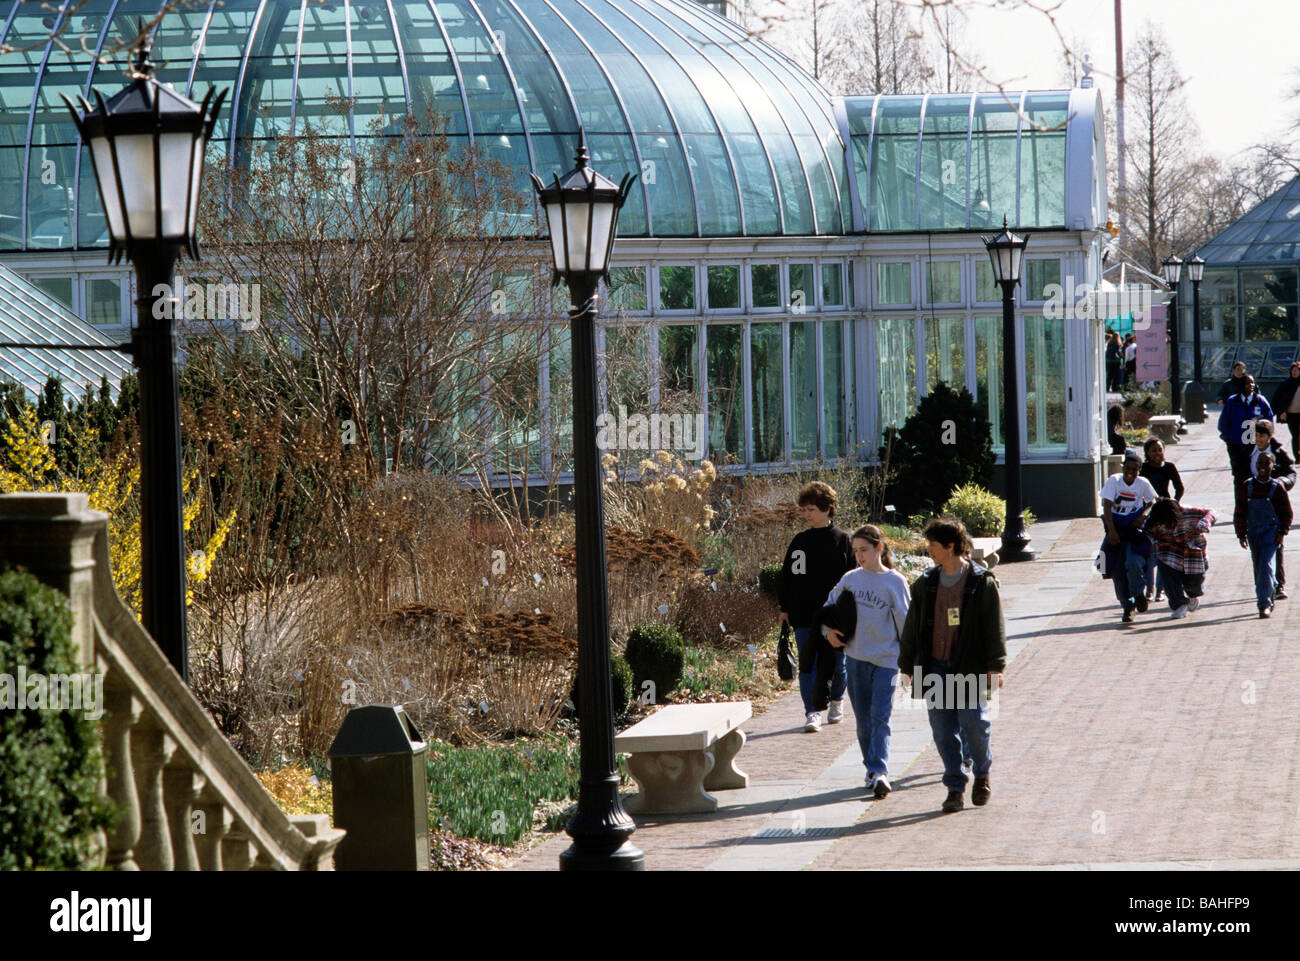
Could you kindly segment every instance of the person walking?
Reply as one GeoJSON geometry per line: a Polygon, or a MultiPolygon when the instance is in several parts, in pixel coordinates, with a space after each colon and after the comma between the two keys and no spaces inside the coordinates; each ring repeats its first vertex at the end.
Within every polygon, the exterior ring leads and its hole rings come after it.
{"type": "Polygon", "coordinates": [[[1272,421],[1273,412],[1268,402],[1258,391],[1253,377],[1247,373],[1243,378],[1242,391],[1228,397],[1221,412],[1218,424],[1219,435],[1227,447],[1235,488],[1240,487],[1242,482],[1252,476],[1249,461],[1250,450],[1254,442],[1254,424],[1262,418],[1272,421]]]}
{"type": "Polygon", "coordinates": [[[1243,361],[1238,360],[1232,365],[1230,377],[1221,385],[1218,394],[1218,400],[1221,405],[1225,404],[1229,397],[1242,391],[1246,374],[1246,367],[1243,361]]]}
{"type": "Polygon", "coordinates": [[[1125,453],[1122,472],[1110,476],[1100,491],[1103,524],[1106,536],[1101,545],[1102,577],[1112,581],[1116,596],[1121,603],[1123,623],[1132,623],[1134,610],[1145,612],[1149,606],[1145,591],[1147,565],[1150,559],[1150,542],[1141,529],[1148,511],[1157,498],[1155,490],[1147,479],[1140,476],[1142,461],[1135,449],[1125,453]]]}
{"type": "MultiPolygon", "coordinates": [[[[1270,421],[1262,419],[1255,423],[1255,444],[1250,451],[1249,462],[1250,475],[1255,476],[1257,472],[1257,462],[1260,455],[1265,452],[1271,453],[1274,459],[1271,476],[1276,481],[1281,484],[1288,493],[1294,488],[1297,477],[1295,463],[1275,437],[1275,427],[1270,421]]],[[[1276,586],[1273,596],[1275,600],[1285,599],[1288,595],[1285,590],[1284,553],[1283,546],[1279,545],[1275,556],[1274,571],[1276,586]]]]}
{"type": "Polygon", "coordinates": [[[1276,585],[1273,570],[1273,561],[1277,548],[1282,544],[1293,519],[1292,508],[1285,488],[1271,477],[1273,455],[1263,451],[1256,460],[1256,476],[1247,480],[1237,488],[1236,509],[1234,513],[1234,527],[1242,548],[1250,551],[1255,581],[1256,600],[1260,618],[1269,618],[1274,606],[1273,596],[1276,585]]]}
{"type": "Polygon", "coordinates": [[[1107,330],[1106,335],[1105,362],[1107,381],[1107,391],[1118,392],[1121,388],[1124,360],[1124,351],[1117,333],[1112,330],[1107,330]]]}
{"type": "Polygon", "coordinates": [[[963,768],[963,754],[968,752],[974,777],[972,804],[983,807],[991,797],[990,775],[992,759],[989,699],[1002,686],[1006,655],[1005,622],[996,579],[990,570],[968,559],[971,544],[964,525],[954,518],[931,521],[922,532],[934,565],[912,583],[910,604],[900,637],[898,665],[902,686],[912,688],[912,698],[925,699],[933,738],[944,767],[942,782],[948,792],[941,809],[948,814],[962,809],[967,776],[963,768]]]}
{"type": "Polygon", "coordinates": [[[855,598],[857,607],[856,630],[847,641],[841,632],[825,627],[825,636],[833,648],[843,650],[846,656],[847,689],[857,725],[857,737],[866,771],[866,786],[878,800],[890,793],[889,767],[892,705],[898,675],[899,639],[910,603],[907,580],[894,568],[892,556],[881,528],[866,524],[852,533],[852,547],[859,566],[845,574],[830,592],[826,604],[832,606],[845,591],[855,598]]]}
{"type": "Polygon", "coordinates": [[[1164,498],[1172,497],[1175,501],[1180,501],[1185,489],[1176,465],[1166,459],[1164,443],[1158,438],[1150,436],[1144,444],[1145,460],[1138,475],[1150,481],[1158,496],[1164,498]],[[1169,493],[1172,485],[1173,494],[1169,493]]]}
{"type": "Polygon", "coordinates": [[[1109,408],[1107,414],[1107,437],[1111,454],[1123,454],[1127,447],[1127,443],[1119,430],[1122,419],[1122,408],[1116,404],[1109,408]]]}
{"type": "Polygon", "coordinates": [[[843,651],[827,654],[823,643],[809,635],[813,619],[829,592],[846,572],[856,567],[849,535],[832,523],[838,502],[837,492],[824,482],[817,481],[804,486],[796,500],[809,527],[793,537],[784,559],[778,588],[779,620],[793,629],[799,656],[799,684],[805,712],[804,732],[815,733],[821,729],[821,712],[829,707],[827,723],[840,723],[843,713],[843,698],[847,684],[843,651]],[[827,702],[820,703],[824,687],[817,684],[819,655],[834,657],[827,702]]]}
{"type": "MultiPolygon", "coordinates": [[[[1150,436],[1144,444],[1145,460],[1139,475],[1150,481],[1159,498],[1169,498],[1171,484],[1174,490],[1173,497],[1174,501],[1180,501],[1185,489],[1176,466],[1165,458],[1165,450],[1162,440],[1150,436]]],[[[1147,567],[1146,590],[1147,597],[1157,601],[1161,600],[1163,590],[1157,577],[1157,564],[1151,562],[1147,567]]]]}
{"type": "Polygon", "coordinates": [[[1136,386],[1137,349],[1136,338],[1131,332],[1126,338],[1124,344],[1124,364],[1125,386],[1136,386]]]}
{"type": "Polygon", "coordinates": [[[1300,461],[1300,361],[1296,361],[1291,364],[1288,378],[1282,382],[1272,396],[1270,403],[1278,422],[1287,424],[1290,436],[1290,454],[1292,461],[1300,461]]]}
{"type": "Polygon", "coordinates": [[[1168,599],[1171,619],[1180,619],[1198,608],[1208,565],[1206,534],[1214,523],[1215,515],[1212,510],[1181,505],[1172,498],[1160,497],[1150,510],[1144,529],[1153,540],[1156,564],[1162,589],[1168,599]]]}

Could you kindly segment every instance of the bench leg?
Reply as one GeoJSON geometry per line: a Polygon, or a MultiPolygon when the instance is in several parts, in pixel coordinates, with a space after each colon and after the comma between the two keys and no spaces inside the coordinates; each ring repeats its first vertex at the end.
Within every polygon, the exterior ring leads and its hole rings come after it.
{"type": "Polygon", "coordinates": [[[715,742],[710,749],[714,756],[714,766],[704,781],[704,787],[708,790],[722,790],[748,787],[748,775],[736,768],[734,762],[737,755],[747,740],[743,731],[737,728],[715,742]]]}
{"type": "Polygon", "coordinates": [[[717,810],[718,800],[704,790],[704,780],[714,766],[714,756],[708,751],[669,751],[665,752],[643,752],[630,755],[627,765],[640,791],[623,806],[630,813],[710,813],[717,810]]]}

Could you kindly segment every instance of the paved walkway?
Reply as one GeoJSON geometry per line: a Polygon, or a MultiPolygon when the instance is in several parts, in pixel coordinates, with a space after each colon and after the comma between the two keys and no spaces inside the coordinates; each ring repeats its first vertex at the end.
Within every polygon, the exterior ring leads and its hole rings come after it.
{"type": "MultiPolygon", "coordinates": [[[[1187,484],[1184,503],[1214,508],[1219,518],[1209,538],[1210,570],[1200,611],[1174,622],[1163,603],[1124,626],[1111,587],[1092,567],[1102,528],[1096,518],[1040,523],[1031,530],[1037,561],[998,568],[1007,620],[1009,663],[993,726],[992,801],[950,816],[938,811],[945,794],[926,716],[910,699],[895,707],[891,763],[896,791],[879,803],[866,798],[852,715],[812,736],[801,733],[802,711],[797,691],[786,695],[745,727],[749,740],[737,764],[751,775],[751,788],[717,793],[722,806],[714,815],[640,820],[633,840],[646,854],[648,869],[957,868],[1300,868],[1300,658],[1300,599],[1279,601],[1272,620],[1256,618],[1249,558],[1233,536],[1228,461],[1215,431],[1216,407],[1205,425],[1195,425],[1169,453],[1187,484]]],[[[562,834],[529,851],[514,867],[551,870],[570,839],[562,834]]],[[[1300,537],[1293,537],[1292,582],[1300,588],[1300,537]]]]}

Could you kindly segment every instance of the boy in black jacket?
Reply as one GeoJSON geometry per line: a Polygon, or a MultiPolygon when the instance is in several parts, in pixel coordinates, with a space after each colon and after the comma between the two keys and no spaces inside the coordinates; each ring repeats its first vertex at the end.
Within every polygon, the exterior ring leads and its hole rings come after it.
{"type": "Polygon", "coordinates": [[[931,558],[937,564],[918,577],[911,586],[911,601],[900,638],[899,668],[901,685],[913,688],[912,697],[925,699],[934,741],[944,766],[943,783],[948,793],[941,807],[945,814],[961,810],[967,777],[963,769],[963,754],[969,750],[974,776],[972,802],[983,807],[991,797],[990,772],[992,757],[989,700],[1002,685],[1006,658],[1005,622],[996,578],[985,568],[967,559],[971,542],[960,520],[946,518],[930,522],[923,532],[931,558]]]}
{"type": "Polygon", "coordinates": [[[800,656],[799,682],[806,717],[804,731],[813,734],[821,728],[821,711],[829,706],[827,723],[840,723],[843,713],[842,703],[847,681],[843,650],[827,655],[820,644],[814,651],[810,629],[815,615],[825,603],[830,591],[845,573],[857,566],[848,533],[832,524],[838,498],[836,491],[824,482],[812,482],[800,491],[797,502],[810,526],[793,538],[784,560],[778,593],[780,621],[793,627],[800,656]],[[816,680],[818,658],[833,655],[835,661],[827,703],[819,703],[816,680]]]}

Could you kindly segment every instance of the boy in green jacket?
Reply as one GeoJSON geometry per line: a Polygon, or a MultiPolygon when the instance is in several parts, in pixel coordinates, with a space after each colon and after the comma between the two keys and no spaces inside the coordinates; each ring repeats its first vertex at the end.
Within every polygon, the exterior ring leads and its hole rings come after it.
{"type": "Polygon", "coordinates": [[[948,814],[962,809],[967,777],[962,768],[963,753],[969,754],[974,777],[971,802],[980,807],[990,800],[991,724],[988,703],[993,692],[1002,687],[1006,655],[1005,625],[997,582],[991,571],[967,559],[970,542],[963,524],[954,518],[931,521],[923,532],[934,566],[918,577],[911,586],[911,601],[900,639],[899,675],[905,688],[911,684],[913,697],[925,699],[934,741],[944,765],[943,785],[949,790],[941,809],[948,814]]]}

